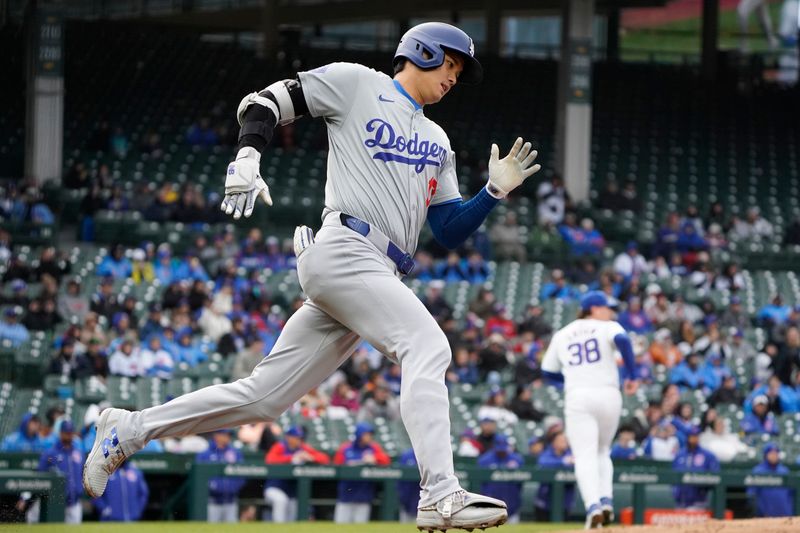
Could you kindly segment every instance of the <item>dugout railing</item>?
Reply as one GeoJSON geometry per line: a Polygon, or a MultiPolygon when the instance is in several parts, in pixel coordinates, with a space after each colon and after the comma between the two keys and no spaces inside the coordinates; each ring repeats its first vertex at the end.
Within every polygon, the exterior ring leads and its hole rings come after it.
{"type": "MultiPolygon", "coordinates": [[[[212,477],[227,476],[254,479],[295,479],[298,483],[298,516],[301,521],[310,516],[314,482],[349,479],[373,481],[382,484],[376,520],[396,520],[398,511],[397,482],[403,480],[418,481],[418,471],[412,467],[335,466],[323,465],[266,465],[252,456],[240,464],[221,464],[195,463],[193,455],[171,454],[137,455],[132,461],[149,477],[178,476],[184,478],[183,486],[175,489],[186,494],[186,517],[191,520],[205,520],[208,498],[208,482],[212,477]]],[[[740,466],[727,466],[721,473],[684,473],[674,471],[667,465],[650,461],[615,463],[615,490],[630,486],[635,523],[643,523],[645,509],[649,506],[646,486],[684,484],[710,487],[710,508],[716,518],[724,518],[728,490],[755,487],[789,487],[795,489],[795,508],[800,510],[800,476],[795,469],[788,476],[755,474],[740,466]]],[[[63,479],[56,475],[31,472],[38,463],[38,454],[0,454],[0,492],[6,494],[26,491],[41,495],[45,504],[42,520],[49,521],[63,520],[63,479]]],[[[470,465],[456,464],[456,473],[465,488],[477,491],[483,481],[499,481],[551,483],[550,521],[557,522],[565,521],[564,504],[565,484],[575,483],[574,471],[568,470],[543,469],[529,464],[517,470],[489,470],[470,465]]]]}

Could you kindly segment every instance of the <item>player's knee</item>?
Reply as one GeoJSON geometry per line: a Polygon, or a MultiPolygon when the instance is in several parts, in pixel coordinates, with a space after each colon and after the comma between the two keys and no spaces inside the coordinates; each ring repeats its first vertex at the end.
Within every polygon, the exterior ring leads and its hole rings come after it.
{"type": "Polygon", "coordinates": [[[401,362],[404,359],[415,364],[422,364],[432,372],[445,372],[449,366],[451,361],[451,352],[449,343],[446,336],[438,326],[425,331],[419,331],[411,334],[407,340],[404,352],[401,358],[401,362]]]}

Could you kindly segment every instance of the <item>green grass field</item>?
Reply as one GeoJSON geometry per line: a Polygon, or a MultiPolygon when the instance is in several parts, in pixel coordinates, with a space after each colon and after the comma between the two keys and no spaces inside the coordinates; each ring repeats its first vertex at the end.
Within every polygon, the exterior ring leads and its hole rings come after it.
{"type": "MultiPolygon", "coordinates": [[[[701,48],[701,19],[698,17],[689,19],[665,23],[651,29],[643,28],[624,30],[620,35],[620,54],[625,59],[644,59],[649,55],[640,51],[649,51],[658,59],[664,61],[680,61],[680,54],[699,55],[701,48]]],[[[737,17],[735,11],[721,11],[719,18],[719,50],[728,50],[737,48],[739,42],[737,17]]],[[[767,41],[761,33],[755,14],[750,19],[749,31],[754,35],[749,39],[750,50],[754,52],[768,51],[767,41]]],[[[773,29],[777,29],[780,18],[781,2],[769,4],[773,29]]]]}
{"type": "MultiPolygon", "coordinates": [[[[375,522],[363,525],[335,524],[328,522],[302,522],[289,525],[258,522],[226,525],[195,522],[145,522],[132,524],[85,523],[78,528],[57,524],[46,524],[30,526],[24,524],[0,525],[0,533],[20,532],[43,533],[61,533],[75,531],[90,533],[223,533],[227,532],[244,533],[274,533],[281,532],[302,533],[416,533],[418,529],[412,524],[405,524],[386,522],[375,522]]],[[[490,533],[533,533],[557,531],[580,531],[582,524],[544,524],[526,523],[517,525],[505,525],[500,528],[486,529],[490,533]]]]}

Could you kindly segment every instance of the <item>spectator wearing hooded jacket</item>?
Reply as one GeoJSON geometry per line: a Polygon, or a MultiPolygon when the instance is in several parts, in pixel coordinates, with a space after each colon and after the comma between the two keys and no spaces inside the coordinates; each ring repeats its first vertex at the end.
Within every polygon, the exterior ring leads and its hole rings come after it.
{"type": "MultiPolygon", "coordinates": [[[[225,522],[229,523],[236,522],[238,518],[238,495],[245,482],[243,478],[223,477],[219,477],[210,479],[209,486],[209,498],[207,506],[207,521],[212,522],[225,522]]],[[[212,440],[208,449],[196,456],[196,462],[201,463],[223,463],[232,464],[244,462],[241,451],[231,446],[231,430],[223,429],[213,433],[212,440]]]]}
{"type": "MultiPolygon", "coordinates": [[[[499,433],[495,438],[493,447],[479,457],[477,463],[480,467],[492,469],[507,469],[512,470],[519,469],[524,463],[523,457],[514,451],[506,436],[499,433]]],[[[481,486],[481,493],[501,500],[507,504],[508,512],[508,523],[513,524],[519,522],[519,516],[522,500],[522,482],[484,482],[481,486]]]]}
{"type": "MultiPolygon", "coordinates": [[[[785,487],[762,486],[764,487],[750,487],[747,492],[749,496],[754,497],[757,517],[781,517],[794,515],[795,490],[785,487]]],[[[788,476],[790,472],[788,468],[780,462],[780,449],[775,443],[769,443],[764,446],[763,461],[753,468],[752,474],[788,476]]]]}
{"type": "Polygon", "coordinates": [[[100,498],[94,499],[93,503],[99,514],[101,521],[128,522],[140,520],[145,509],[149,496],[149,489],[142,472],[130,462],[126,461],[109,478],[104,494],[100,498]]]}
{"type": "MultiPolygon", "coordinates": [[[[303,441],[305,432],[301,426],[295,426],[288,429],[284,434],[284,438],[271,446],[265,457],[265,463],[269,465],[329,464],[330,460],[326,454],[315,449],[303,441]]],[[[297,482],[289,479],[268,479],[264,491],[264,500],[272,506],[272,521],[279,523],[292,522],[297,520],[297,482]]]]}
{"type": "MultiPolygon", "coordinates": [[[[399,481],[397,485],[398,499],[400,503],[399,510],[399,521],[405,523],[414,522],[416,518],[418,506],[420,498],[420,484],[415,481],[399,481]]],[[[418,465],[413,449],[409,449],[399,456],[398,463],[400,466],[409,467],[417,467],[418,465]]]]}
{"type": "MultiPolygon", "coordinates": [[[[678,453],[673,462],[673,470],[680,472],[711,473],[719,471],[720,467],[719,462],[713,454],[699,446],[699,435],[701,430],[697,427],[693,427],[687,436],[686,446],[678,453]]],[[[707,494],[710,487],[694,485],[676,485],[672,489],[677,508],[707,508],[707,494]]]]}
{"type": "MultiPolygon", "coordinates": [[[[333,519],[337,523],[364,523],[369,521],[371,506],[375,493],[375,483],[368,481],[359,481],[343,480],[338,483],[338,495],[333,519]]],[[[335,454],[334,461],[336,465],[358,465],[389,466],[390,458],[378,443],[373,441],[374,429],[370,423],[362,422],[356,426],[354,440],[343,443],[335,454]]]]}
{"type": "Polygon", "coordinates": [[[6,436],[0,445],[0,451],[7,452],[40,452],[47,448],[47,443],[39,437],[39,431],[41,427],[41,422],[38,416],[32,413],[26,413],[22,418],[17,431],[6,436]]]}
{"type": "Polygon", "coordinates": [[[65,523],[78,524],[82,522],[82,511],[80,499],[83,492],[82,483],[82,472],[84,457],[82,451],[74,446],[74,428],[72,422],[67,420],[61,423],[58,440],[53,447],[43,452],[40,458],[38,472],[55,471],[61,473],[65,478],[65,492],[64,496],[65,512],[65,523]]]}

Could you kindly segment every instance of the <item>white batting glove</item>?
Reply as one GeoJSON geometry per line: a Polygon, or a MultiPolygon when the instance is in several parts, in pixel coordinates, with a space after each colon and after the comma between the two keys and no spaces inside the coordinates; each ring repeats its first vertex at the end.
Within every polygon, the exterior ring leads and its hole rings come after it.
{"type": "Polygon", "coordinates": [[[496,198],[504,198],[513,190],[518,187],[529,177],[541,169],[539,164],[532,165],[539,153],[535,150],[531,151],[531,143],[526,141],[523,145],[523,139],[518,137],[507,156],[499,160],[499,149],[496,144],[492,144],[489,165],[489,181],[486,188],[490,195],[496,198]]]}
{"type": "Polygon", "coordinates": [[[273,204],[268,187],[260,175],[260,154],[254,147],[246,147],[239,150],[235,160],[228,165],[225,186],[225,196],[221,205],[221,210],[235,219],[239,219],[242,215],[250,217],[254,209],[256,199],[260,197],[268,206],[273,204]]]}

